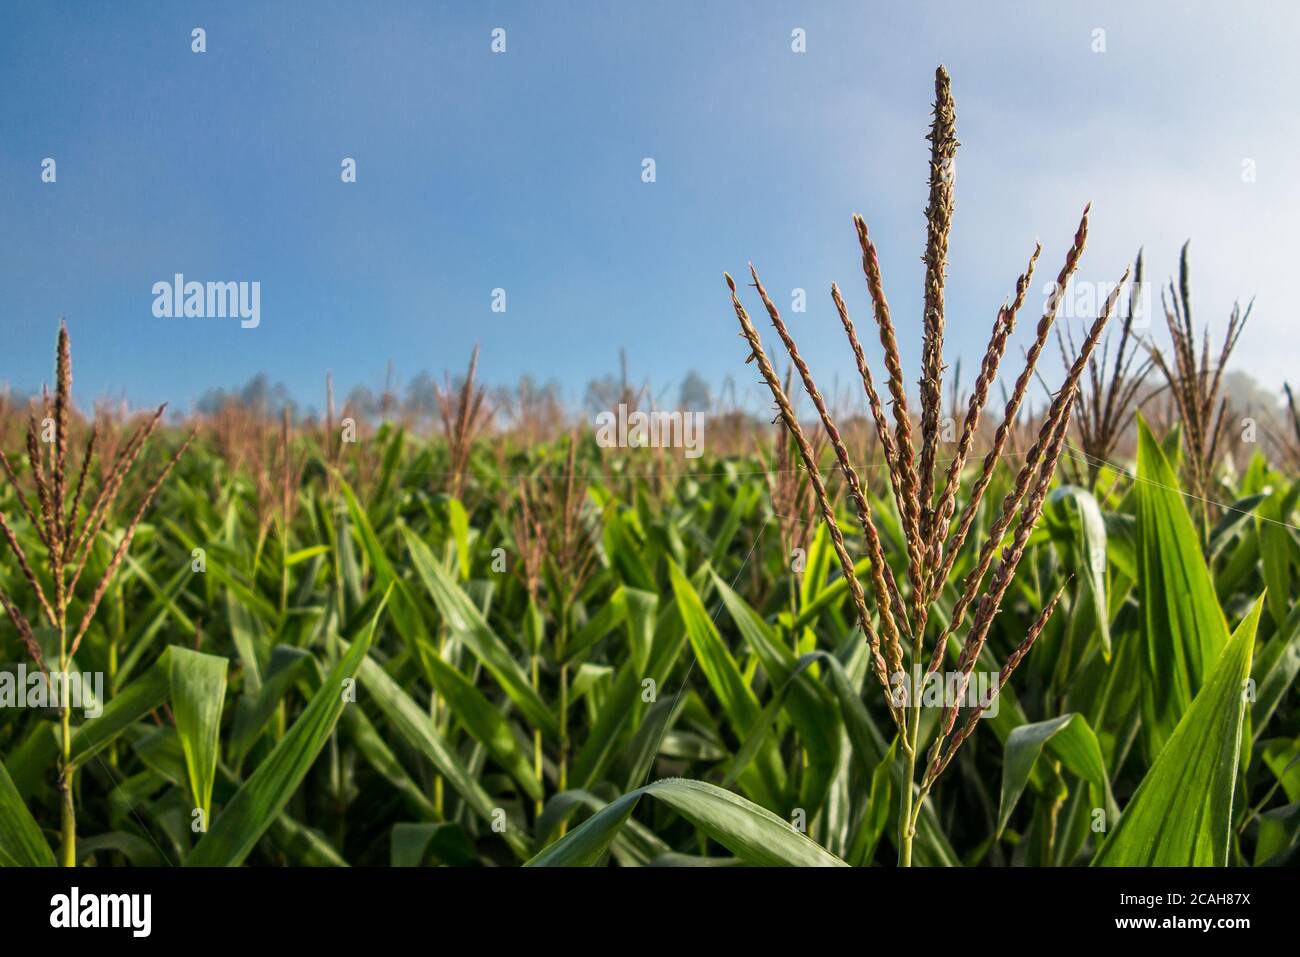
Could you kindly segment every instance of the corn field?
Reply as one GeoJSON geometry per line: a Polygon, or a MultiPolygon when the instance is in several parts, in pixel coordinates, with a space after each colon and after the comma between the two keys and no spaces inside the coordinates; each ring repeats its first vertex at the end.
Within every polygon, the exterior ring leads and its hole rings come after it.
{"type": "MultiPolygon", "coordinates": [[[[851,220],[864,275],[828,291],[863,388],[849,410],[827,401],[795,341],[808,327],[783,317],[752,266],[748,290],[725,276],[742,339],[735,362],[759,373],[777,420],[732,415],[705,456],[687,459],[662,448],[610,448],[586,422],[561,421],[555,409],[497,409],[476,377],[477,350],[464,377],[439,389],[432,423],[360,418],[329,398],[319,419],[269,415],[236,402],[184,418],[73,406],[73,329],[59,328],[50,389],[3,409],[0,591],[0,864],[26,866],[721,866],[728,865],[895,866],[1268,865],[1294,862],[1300,831],[1299,419],[1291,400],[1259,435],[1241,430],[1220,379],[1251,310],[1235,308],[1221,338],[1192,314],[1187,250],[1163,300],[1168,344],[1156,345],[1123,309],[1142,280],[1142,256],[1081,328],[1071,328],[1049,296],[1022,362],[1002,366],[1018,315],[1037,309],[1029,290],[1042,246],[1008,288],[969,394],[944,360],[945,290],[956,140],[951,83],[939,69],[932,129],[919,392],[910,392],[873,238],[861,216],[851,220]],[[1034,409],[1038,360],[1055,338],[1066,372],[1034,409]]],[[[1064,289],[1083,257],[1090,224],[1086,208],[1055,282],[1064,289]]],[[[624,386],[619,407],[646,408],[644,395],[624,386]]]]}
{"type": "MultiPolygon", "coordinates": [[[[855,575],[842,574],[833,537],[783,434],[755,426],[756,453],[700,458],[689,471],[646,450],[601,450],[587,433],[521,444],[509,434],[471,435],[474,381],[448,399],[449,436],[423,437],[388,423],[348,443],[335,430],[245,419],[233,433],[221,422],[196,422],[193,443],[180,428],[55,412],[59,440],[43,446],[35,417],[30,460],[11,429],[3,510],[9,548],[0,581],[10,619],[1,647],[10,696],[19,669],[103,674],[102,701],[71,708],[0,708],[0,855],[6,864],[564,865],[893,864],[900,854],[901,740],[850,593],[873,565],[841,484],[826,492],[855,575]],[[67,538],[59,528],[82,529],[83,583],[61,590],[44,542],[67,538]],[[53,495],[66,498],[63,526],[43,511],[53,495]]],[[[994,675],[1052,604],[1033,648],[916,813],[913,862],[924,865],[1263,864],[1294,854],[1300,737],[1294,681],[1300,658],[1295,517],[1300,482],[1262,452],[1212,471],[1210,508],[1186,491],[1185,427],[1158,434],[1139,417],[1134,460],[1096,464],[1065,443],[1092,485],[1054,481],[978,657],[994,675]]],[[[907,576],[908,531],[877,466],[861,485],[890,577],[907,576]]],[[[944,629],[998,516],[983,507],[928,613],[944,629]]],[[[946,708],[917,706],[917,752],[937,738],[946,708]]],[[[985,502],[998,502],[1016,483],[1014,459],[990,474],[985,502]]],[[[818,467],[833,477],[833,453],[820,445],[818,467]]]]}

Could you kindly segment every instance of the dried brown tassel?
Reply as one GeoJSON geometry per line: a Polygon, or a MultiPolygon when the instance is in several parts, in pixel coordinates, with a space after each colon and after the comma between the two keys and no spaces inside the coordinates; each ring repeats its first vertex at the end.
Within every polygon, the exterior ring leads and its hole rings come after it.
{"type": "Polygon", "coordinates": [[[56,521],[61,530],[63,522],[63,510],[65,502],[65,469],[68,440],[68,424],[71,402],[72,373],[71,368],[70,341],[66,323],[61,321],[58,339],[58,348],[56,369],[55,428],[55,456],[53,472],[53,501],[55,508],[56,521]]]}
{"type": "MultiPolygon", "coordinates": [[[[854,326],[837,285],[832,283],[831,292],[838,314],[854,355],[875,425],[877,437],[881,447],[895,500],[902,515],[905,495],[899,470],[897,450],[885,416],[884,410],[854,326]]],[[[890,583],[891,591],[895,597],[895,615],[901,629],[910,640],[911,634],[911,623],[903,603],[890,566],[886,561],[882,568],[890,583]]]]}
{"type": "Polygon", "coordinates": [[[863,492],[860,480],[850,461],[847,449],[805,362],[774,304],[768,296],[755,270],[750,266],[754,284],[777,332],[791,358],[818,413],[836,456],[863,529],[871,562],[871,575],[884,634],[885,651],[891,672],[896,674],[902,672],[902,655],[899,630],[892,611],[897,596],[891,594],[884,575],[885,562],[879,537],[863,492]]]}
{"type": "Polygon", "coordinates": [[[44,539],[41,523],[31,506],[19,483],[16,475],[7,457],[0,449],[0,464],[29,522],[38,533],[44,544],[44,539]]]}
{"type": "Polygon", "coordinates": [[[887,702],[892,716],[899,727],[903,728],[902,715],[892,702],[887,666],[880,651],[880,639],[873,626],[866,607],[864,593],[844,544],[844,540],[811,449],[791,405],[763,348],[758,333],[738,297],[734,280],[728,273],[723,274],[730,291],[734,310],[742,329],[742,334],[749,344],[751,357],[756,360],[762,375],[777,404],[780,413],[800,452],[829,533],[863,632],[868,640],[877,677],[887,692],[887,702]]]}
{"type": "Polygon", "coordinates": [[[938,438],[943,372],[943,345],[945,318],[944,289],[947,254],[953,209],[954,175],[953,164],[958,143],[955,134],[955,109],[948,72],[941,66],[936,71],[934,117],[928,138],[931,142],[929,203],[926,210],[927,230],[923,350],[920,388],[922,411],[921,429],[922,441],[919,472],[920,528],[923,544],[928,553],[933,517],[934,464],[938,438]]]}
{"type": "Polygon", "coordinates": [[[0,592],[0,602],[19,635],[20,639],[35,662],[44,674],[48,676],[48,671],[39,645],[35,639],[30,624],[26,618],[1,589],[0,592]]]}
{"type": "Polygon", "coordinates": [[[991,528],[981,548],[976,566],[967,576],[961,594],[953,608],[949,624],[934,649],[928,670],[933,673],[940,667],[948,638],[960,627],[999,546],[1025,495],[1035,468],[1045,449],[1050,449],[1050,438],[1061,421],[1068,421],[1078,382],[1102,334],[1129,275],[1127,269],[1119,284],[1108,298],[1092,327],[1061,388],[1051,405],[1036,440],[1027,453],[1012,490],[1004,497],[1000,515],[991,528]]]}
{"type": "MultiPolygon", "coordinates": [[[[995,378],[1010,335],[1014,329],[1016,317],[1030,285],[1036,261],[1041,252],[1041,244],[1037,244],[1025,272],[1019,278],[1013,303],[1000,309],[969,403],[957,449],[948,469],[945,485],[935,510],[935,519],[931,542],[933,559],[942,560],[943,544],[948,532],[950,520],[955,508],[956,493],[960,483],[960,476],[979,424],[981,413],[988,400],[988,391],[995,378]]],[[[932,585],[929,597],[932,602],[936,598],[946,580],[944,576],[936,576],[932,585]]]]}
{"type": "Polygon", "coordinates": [[[165,402],[136,431],[123,449],[119,452],[108,477],[102,485],[91,508],[87,513],[75,540],[72,544],[71,556],[81,554],[67,590],[71,593],[80,577],[93,547],[96,536],[107,518],[109,509],[119,493],[126,476],[131,471],[147,440],[153,433],[166,407],[165,402]]]}
{"type": "Polygon", "coordinates": [[[195,436],[191,433],[172,457],[146,492],[136,512],[128,526],[104,573],[96,587],[86,608],[71,645],[69,656],[74,655],[97,610],[99,604],[110,582],[114,576],[125,555],[151,501],[177,462],[187,449],[195,436]]]}
{"type": "Polygon", "coordinates": [[[99,422],[95,421],[84,451],[82,462],[70,507],[64,520],[63,533],[64,550],[63,557],[64,562],[70,560],[74,540],[73,531],[84,493],[86,476],[90,470],[92,459],[100,428],[99,422]]]}
{"type": "Polygon", "coordinates": [[[1073,396],[1065,392],[1065,399],[1055,419],[1043,424],[1044,431],[1051,429],[1046,451],[1033,488],[1024,506],[1011,543],[1005,550],[988,588],[979,604],[976,616],[963,648],[958,668],[960,676],[957,695],[947,710],[942,727],[945,735],[950,732],[956,716],[957,704],[964,693],[970,672],[977,662],[990,628],[1012,579],[1037,520],[1063,446],[1073,404],[1073,396]]]}
{"type": "Polygon", "coordinates": [[[1010,397],[1005,404],[1003,418],[995,433],[992,446],[984,458],[981,470],[971,491],[956,531],[944,549],[943,561],[937,576],[938,581],[946,581],[971,529],[980,504],[1015,424],[1020,407],[1035,369],[1037,361],[1045,345],[1058,311],[1060,299],[1076,269],[1087,241],[1089,205],[1085,208],[1071,247],[1058,277],[1052,294],[1037,327],[1034,341],[1026,355],[1025,365],[1015,383],[1010,397]]]}
{"type": "Polygon", "coordinates": [[[34,416],[29,416],[29,423],[27,435],[27,449],[34,482],[41,519],[37,526],[38,534],[48,550],[54,548],[57,538],[52,524],[53,512],[50,484],[46,476],[38,440],[38,430],[34,416]]]}
{"type": "Polygon", "coordinates": [[[923,591],[924,573],[924,551],[920,528],[921,511],[911,427],[900,356],[894,328],[883,289],[877,254],[862,217],[855,215],[854,220],[863,257],[863,266],[884,353],[896,426],[897,468],[904,497],[899,504],[908,545],[909,576],[912,586],[912,614],[911,629],[914,635],[924,634],[926,616],[923,591]]]}
{"type": "MultiPolygon", "coordinates": [[[[1010,656],[1000,671],[993,694],[997,695],[1009,680],[1013,673],[1047,625],[1065,589],[1072,579],[1072,575],[1056,592],[1031,625],[1025,638],[1010,656]]],[[[958,734],[951,738],[948,750],[928,767],[922,783],[923,790],[929,788],[948,766],[956,752],[977,727],[979,720],[990,705],[991,701],[987,704],[983,704],[971,712],[958,734]]]]}
{"type": "Polygon", "coordinates": [[[9,525],[2,512],[0,515],[0,530],[18,562],[24,576],[32,587],[47,618],[53,627],[58,627],[58,619],[39,582],[17,537],[9,525]]]}

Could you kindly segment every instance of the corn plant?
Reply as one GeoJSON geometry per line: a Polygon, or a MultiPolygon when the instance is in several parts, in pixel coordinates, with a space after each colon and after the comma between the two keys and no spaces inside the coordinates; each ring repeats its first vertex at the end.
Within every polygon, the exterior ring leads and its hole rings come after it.
{"type": "Polygon", "coordinates": [[[23,515],[45,552],[44,575],[39,575],[8,518],[0,511],[0,529],[44,618],[57,634],[57,678],[51,677],[30,621],[11,597],[0,591],[0,601],[37,667],[59,689],[60,741],[58,788],[61,812],[61,863],[68,867],[76,864],[76,818],[69,668],[156,493],[190,442],[187,438],[146,489],[77,617],[70,620],[69,612],[104,525],[164,411],[161,405],[136,431],[114,459],[108,475],[92,499],[87,479],[91,470],[99,428],[97,422],[87,437],[78,470],[69,455],[72,412],[72,370],[71,345],[66,323],[60,323],[56,354],[56,387],[52,401],[47,389],[43,395],[44,421],[39,428],[34,414],[29,416],[26,438],[31,497],[25,492],[9,459],[0,450],[0,462],[23,515]]]}
{"type": "Polygon", "coordinates": [[[1186,432],[1185,474],[1191,487],[1200,500],[1198,523],[1204,547],[1208,547],[1212,520],[1214,516],[1215,477],[1221,445],[1227,428],[1228,399],[1219,395],[1224,370],[1249,317],[1253,302],[1243,311],[1238,303],[1233,305],[1216,360],[1211,360],[1211,337],[1208,325],[1203,329],[1199,350],[1192,315],[1188,253],[1190,243],[1185,243],[1181,250],[1177,286],[1172,280],[1162,295],[1167,328],[1172,342],[1172,358],[1156,346],[1147,347],[1150,357],[1165,379],[1186,432]]]}
{"type": "MultiPolygon", "coordinates": [[[[936,468],[943,377],[944,293],[948,240],[953,206],[952,165],[956,150],[955,111],[948,74],[941,66],[936,74],[934,118],[929,135],[931,151],[920,401],[919,455],[916,446],[894,327],[884,290],[876,251],[863,218],[854,216],[865,276],[884,355],[894,419],[892,434],[861,345],[838,286],[832,285],[831,295],[857,364],[885,456],[897,510],[904,518],[907,547],[906,589],[900,586],[884,556],[875,522],[858,472],[795,341],[752,267],[753,284],[818,413],[861,524],[870,564],[875,616],[871,613],[807,439],[731,279],[726,276],[742,332],[784,422],[798,446],[819,501],[864,634],[870,646],[876,676],[886,693],[904,757],[904,785],[901,792],[899,864],[909,867],[920,804],[978,722],[983,708],[974,708],[958,728],[959,702],[1037,520],[1063,446],[1080,377],[1107,323],[1119,290],[1109,297],[1076,356],[985,542],[975,569],[967,575],[951,619],[932,644],[927,639],[929,611],[962,548],[1056,314],[1059,296],[1052,296],[995,437],[954,533],[949,537],[961,473],[1018,312],[1023,303],[1040,249],[1036,248],[1010,302],[999,311],[946,478],[936,468]],[[921,685],[943,665],[949,640],[957,634],[1013,521],[1016,529],[980,599],[957,661],[961,678],[924,763],[918,792],[912,790],[921,751],[921,685]]],[[[1057,602],[1052,598],[999,672],[997,688],[1006,683],[1046,624],[1057,602]]],[[[1087,210],[1055,285],[1063,290],[1076,269],[1087,235],[1087,210]]]]}
{"type": "MultiPolygon", "coordinates": [[[[84,423],[71,407],[70,353],[55,370],[61,383],[28,421],[18,394],[0,395],[4,534],[0,587],[8,615],[0,632],[0,864],[400,866],[716,865],[879,866],[1253,865],[1295,863],[1300,836],[1293,805],[1299,726],[1298,480],[1284,449],[1270,445],[1230,471],[1220,444],[1213,463],[1220,509],[1203,545],[1198,494],[1185,470],[1192,429],[1176,412],[1155,427],[1139,412],[1109,450],[1110,468],[1130,478],[1094,495],[1056,467],[1109,369],[1104,337],[1123,285],[1065,348],[1063,378],[1036,409],[1027,393],[1058,322],[1056,295],[1033,318],[1023,364],[1006,362],[1040,255],[1036,248],[995,317],[987,348],[963,385],[945,370],[945,282],[955,118],[946,74],[937,75],[918,390],[909,392],[873,235],[854,219],[874,334],[865,344],[849,313],[853,294],[831,287],[834,333],[845,335],[864,414],[828,403],[794,340],[814,333],[781,317],[755,271],[754,291],[790,364],[784,378],[733,285],[733,310],[777,419],[731,404],[703,458],[675,459],[672,449],[602,448],[582,417],[493,394],[493,416],[476,372],[415,414],[388,402],[388,417],[328,400],[318,421],[236,403],[171,423],[101,403],[84,423]],[[107,675],[102,714],[10,706],[14,662],[40,659],[49,671],[91,669],[107,675]],[[956,690],[988,678],[999,693],[966,706],[956,690]],[[923,687],[946,674],[952,693],[929,708],[923,687]],[[69,793],[76,847],[62,838],[69,793]]],[[[649,385],[633,391],[625,369],[592,393],[601,403],[653,409],[649,385]]],[[[1086,212],[1056,278],[1058,292],[1075,275],[1087,236],[1086,212]]]]}

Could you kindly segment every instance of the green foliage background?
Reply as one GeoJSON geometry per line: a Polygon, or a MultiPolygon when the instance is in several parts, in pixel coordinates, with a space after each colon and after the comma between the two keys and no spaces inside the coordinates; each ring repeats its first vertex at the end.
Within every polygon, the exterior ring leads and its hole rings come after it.
{"type": "MultiPolygon", "coordinates": [[[[336,472],[310,436],[294,439],[305,468],[292,489],[292,519],[263,522],[265,489],[200,441],[161,492],[72,667],[106,674],[104,714],[89,721],[74,713],[78,855],[83,864],[669,865],[894,863],[901,770],[889,720],[820,524],[811,512],[801,570],[791,569],[759,458],[740,456],[662,463],[647,449],[610,456],[583,439],[574,461],[586,481],[581,519],[594,549],[592,573],[579,579],[552,556],[532,601],[522,577],[518,487],[563,481],[568,441],[513,449],[504,438],[478,443],[460,499],[443,494],[446,450],[388,424],[346,452],[336,472]]],[[[1293,860],[1300,827],[1300,716],[1294,687],[1300,663],[1299,548],[1295,523],[1300,484],[1258,457],[1224,481],[1218,520],[1204,550],[1178,479],[1178,434],[1157,438],[1141,427],[1135,475],[1104,467],[1094,490],[1057,486],[977,667],[995,672],[1049,596],[1068,581],[1063,602],[1014,680],[925,804],[913,857],[927,865],[1274,864],[1293,860]]],[[[0,864],[51,864],[58,836],[56,720],[35,709],[0,707],[0,864]]],[[[903,541],[891,504],[877,499],[878,523],[901,580],[903,541]]],[[[12,671],[26,654],[8,622],[0,633],[0,660],[12,671]]],[[[35,620],[20,573],[7,558],[0,580],[35,620]]],[[[122,529],[109,522],[91,561],[103,568],[122,529]]],[[[952,582],[933,613],[942,624],[955,596],[952,582]]],[[[999,502],[1009,477],[1000,471],[985,502],[999,502]]],[[[40,553],[31,527],[14,523],[31,554],[40,553]]]]}

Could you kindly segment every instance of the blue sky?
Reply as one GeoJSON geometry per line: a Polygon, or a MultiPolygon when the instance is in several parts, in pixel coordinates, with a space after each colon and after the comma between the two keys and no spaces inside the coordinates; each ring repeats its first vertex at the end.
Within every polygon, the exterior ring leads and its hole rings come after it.
{"type": "Polygon", "coordinates": [[[1293,4],[830,3],[736,3],[7,3],[0,7],[0,322],[5,345],[0,380],[27,389],[49,378],[56,319],[66,315],[74,337],[78,399],[125,394],[133,402],[192,403],[208,386],[234,387],[263,370],[307,404],[321,404],[326,369],[345,391],[356,383],[379,387],[390,358],[401,381],[422,370],[462,369],[474,342],[482,342],[481,372],[491,383],[556,378],[576,400],[587,380],[615,370],[624,346],[633,376],[670,392],[691,367],[719,386],[729,373],[758,405],[721,276],[754,263],[780,303],[797,287],[808,289],[808,313],[790,317],[802,348],[825,384],[852,376],[827,290],[836,279],[861,325],[869,316],[850,215],[861,211],[874,234],[911,371],[917,354],[929,111],[936,63],[950,68],[958,110],[957,207],[950,252],[948,360],[976,364],[996,310],[1040,237],[1042,281],[1056,272],[1085,201],[1093,201],[1092,238],[1079,276],[1114,281],[1142,244],[1152,279],[1172,274],[1182,240],[1192,238],[1194,309],[1221,330],[1234,298],[1258,299],[1236,363],[1272,387],[1296,374],[1287,281],[1297,258],[1300,73],[1293,50],[1300,18],[1293,4]],[[233,321],[154,318],[151,286],[181,271],[188,279],[260,281],[262,325],[246,331],[233,321]],[[340,160],[357,159],[358,183],[340,182],[340,160]],[[57,183],[40,182],[42,158],[57,159],[57,183]],[[207,53],[190,52],[192,28],[206,29],[207,53]],[[506,29],[507,53],[490,52],[492,28],[506,29]],[[790,51],[793,28],[807,31],[807,53],[790,51]],[[655,158],[657,182],[641,182],[642,158],[655,158]],[[493,288],[506,289],[507,312],[490,311],[493,288]],[[1106,30],[1106,52],[1093,53],[1093,29],[1106,30]],[[1245,159],[1254,160],[1257,181],[1242,182],[1245,159]]]}

